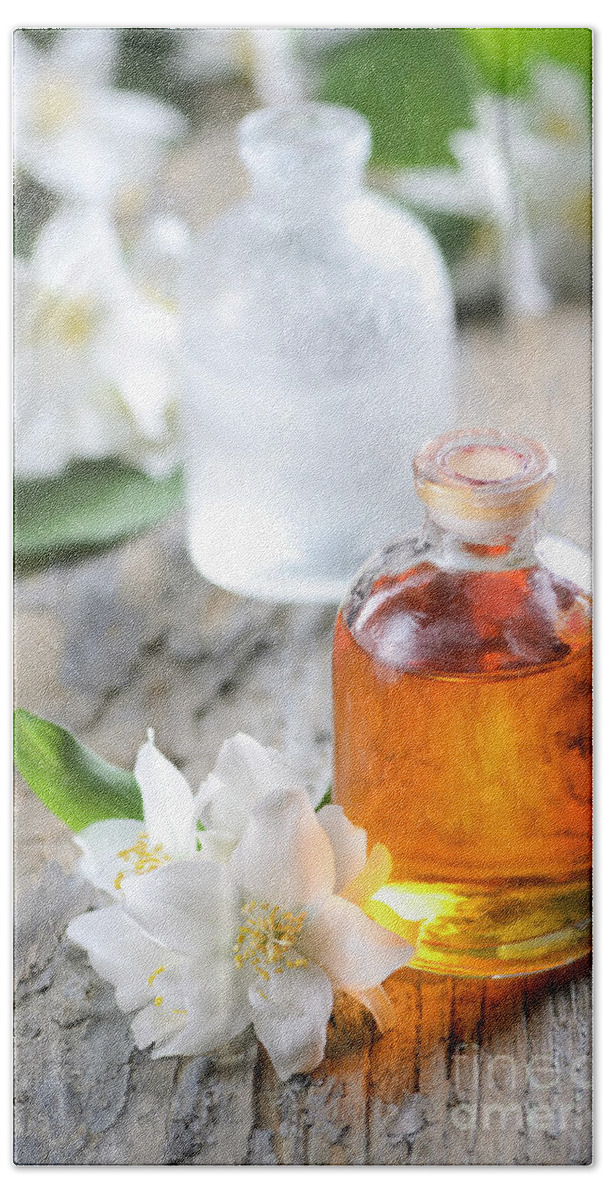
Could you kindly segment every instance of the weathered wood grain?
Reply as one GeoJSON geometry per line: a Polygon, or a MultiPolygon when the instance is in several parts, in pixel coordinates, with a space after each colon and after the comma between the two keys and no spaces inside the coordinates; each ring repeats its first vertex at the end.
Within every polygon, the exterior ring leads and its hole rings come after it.
{"type": "Polygon", "coordinates": [[[49,864],[38,887],[22,896],[17,927],[16,1105],[15,1160],[21,1164],[452,1164],[578,1164],[590,1162],[589,979],[581,968],[535,982],[456,984],[451,980],[404,970],[389,983],[399,1019],[395,1030],[380,1036],[363,1010],[345,996],[339,999],[330,1027],[326,1060],[316,1072],[280,1084],[266,1055],[247,1034],[212,1058],[154,1060],[132,1047],[127,1018],[115,1008],[110,987],[98,979],[81,952],[66,942],[62,931],[72,915],[96,903],[89,885],[49,864]],[[456,1042],[463,1011],[470,1036],[456,1042]]]}
{"type": "MultiPolygon", "coordinates": [[[[396,1013],[396,1028],[380,1036],[361,1008],[341,997],[329,1027],[327,1057],[316,1073],[280,1084],[264,1051],[248,1035],[213,1058],[154,1060],[132,1047],[127,1020],[116,1008],[110,990],[62,935],[71,916],[98,902],[89,887],[68,871],[77,856],[66,829],[18,782],[16,830],[17,933],[16,1078],[16,1161],[20,1163],[262,1164],[587,1163],[590,1159],[590,982],[585,969],[509,983],[454,980],[405,970],[388,982],[396,1013]]],[[[331,726],[329,668],[333,612],[321,607],[289,609],[246,601],[212,588],[195,574],[185,552],[180,520],[88,562],[65,564],[17,582],[17,702],[70,727],[96,751],[130,768],[148,725],[155,725],[158,745],[183,769],[194,786],[211,767],[222,739],[242,729],[282,750],[319,797],[330,774],[331,726]]]]}

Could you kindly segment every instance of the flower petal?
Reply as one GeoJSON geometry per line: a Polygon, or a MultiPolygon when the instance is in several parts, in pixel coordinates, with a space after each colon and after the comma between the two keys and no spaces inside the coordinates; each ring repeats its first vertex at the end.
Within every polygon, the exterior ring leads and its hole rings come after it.
{"type": "Polygon", "coordinates": [[[193,859],[171,862],[162,868],[144,875],[127,877],[123,884],[124,903],[129,914],[157,941],[175,951],[194,957],[231,956],[239,912],[237,897],[226,865],[196,855],[193,859]]]}
{"type": "Polygon", "coordinates": [[[97,887],[104,890],[115,899],[119,899],[119,889],[116,884],[119,874],[125,870],[125,865],[118,856],[120,852],[134,845],[138,838],[145,830],[142,822],[130,819],[109,819],[93,823],[74,836],[73,841],[84,852],[77,864],[78,870],[97,887]]]}
{"type": "Polygon", "coordinates": [[[321,809],[317,816],[319,822],[329,836],[334,854],[336,873],[335,890],[340,893],[362,870],[366,863],[367,834],[363,828],[353,825],[345,815],[342,807],[329,803],[321,809]]]}
{"type": "Polygon", "coordinates": [[[160,1006],[150,1003],[136,1014],[130,1026],[136,1046],[141,1050],[155,1043],[159,1048],[153,1057],[159,1057],[163,1054],[170,1054],[174,1051],[160,1049],[163,1045],[168,1045],[170,1040],[174,1040],[184,1029],[188,1020],[185,1010],[164,1005],[160,1006]]]}
{"type": "Polygon", "coordinates": [[[167,439],[169,433],[166,416],[168,406],[175,397],[175,369],[173,345],[176,331],[175,317],[160,304],[146,298],[134,287],[129,287],[116,294],[106,320],[99,327],[91,352],[92,360],[102,378],[106,378],[122,397],[142,438],[150,441],[167,439]]]}
{"type": "Polygon", "coordinates": [[[58,71],[69,69],[82,76],[86,73],[86,79],[101,85],[110,83],[119,49],[119,31],[115,29],[83,27],[76,29],[67,29],[59,32],[50,50],[46,53],[44,61],[58,71]]]}
{"type": "Polygon", "coordinates": [[[390,877],[392,869],[392,858],[386,846],[381,843],[376,843],[372,848],[363,868],[341,891],[343,897],[359,907],[364,909],[370,897],[387,883],[390,877]]]}
{"type": "Polygon", "coordinates": [[[90,296],[99,302],[112,305],[130,283],[118,236],[110,217],[101,205],[71,204],[60,207],[56,214],[44,225],[37,241],[31,261],[35,278],[39,286],[52,292],[75,297],[90,296]]]}
{"type": "Polygon", "coordinates": [[[323,1060],[326,1040],[326,1029],[333,1005],[332,987],[326,974],[313,964],[272,975],[267,982],[260,981],[260,987],[252,985],[249,990],[255,1033],[267,1050],[279,1078],[284,1081],[295,1073],[312,1071],[323,1060]]]}
{"type": "Polygon", "coordinates": [[[395,1023],[395,1012],[389,997],[381,985],[361,991],[354,990],[350,992],[371,1014],[380,1032],[385,1032],[393,1028],[395,1023]]]}
{"type": "Polygon", "coordinates": [[[198,831],[197,837],[198,843],[198,853],[206,858],[225,863],[229,862],[232,853],[235,845],[234,839],[226,837],[212,830],[198,831]]]}
{"type": "Polygon", "coordinates": [[[148,998],[151,1002],[137,1014],[130,1025],[137,1046],[141,1049],[153,1043],[163,1044],[180,1033],[187,1024],[188,1016],[186,1005],[182,963],[179,971],[163,971],[152,977],[148,998]]]}
{"type": "Polygon", "coordinates": [[[166,852],[175,858],[186,857],[196,852],[196,827],[193,796],[188,784],[179,770],[156,748],[151,737],[139,750],[135,768],[135,775],[142,792],[145,826],[152,845],[160,842],[166,852]]]}
{"type": "Polygon", "coordinates": [[[128,1011],[148,1003],[154,994],[151,990],[150,977],[162,967],[164,972],[175,970],[178,960],[150,937],[118,906],[113,905],[105,908],[78,916],[71,921],[67,930],[67,937],[86,951],[93,967],[98,974],[113,985],[116,990],[116,1002],[121,1009],[128,1011]]]}
{"type": "Polygon", "coordinates": [[[154,1051],[153,1058],[172,1054],[189,1055],[210,1053],[229,1042],[246,1028],[251,1022],[252,1016],[248,996],[246,982],[235,969],[233,961],[213,959],[202,962],[190,962],[184,974],[184,1007],[186,1014],[185,1024],[172,1038],[154,1051]]]}
{"type": "Polygon", "coordinates": [[[257,805],[233,854],[229,865],[235,883],[247,898],[289,906],[306,904],[318,893],[331,892],[335,878],[334,857],[329,839],[319,822],[305,791],[280,789],[257,805]]]}
{"type": "Polygon", "coordinates": [[[236,842],[240,836],[255,805],[266,796],[279,788],[297,786],[297,782],[276,751],[262,746],[251,737],[243,733],[239,733],[223,743],[214,769],[203,783],[196,798],[197,811],[206,826],[236,842]]]}
{"type": "Polygon", "coordinates": [[[350,991],[364,991],[377,985],[393,972],[406,964],[413,954],[413,947],[402,939],[378,925],[353,904],[338,896],[330,896],[315,910],[310,910],[299,940],[299,950],[310,960],[316,963],[326,971],[334,987],[350,991]]]}

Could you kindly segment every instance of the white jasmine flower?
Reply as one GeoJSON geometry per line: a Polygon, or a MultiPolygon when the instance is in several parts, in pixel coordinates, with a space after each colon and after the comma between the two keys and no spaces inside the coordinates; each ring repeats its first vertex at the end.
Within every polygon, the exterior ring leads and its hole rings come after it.
{"type": "Polygon", "coordinates": [[[54,475],[73,458],[95,458],[117,455],[156,475],[175,465],[176,383],[176,315],[164,304],[145,295],[130,278],[109,216],[99,208],[81,205],[64,207],[44,226],[30,260],[17,260],[15,275],[15,351],[16,473],[21,476],[54,475]]]}
{"type": "Polygon", "coordinates": [[[126,191],[138,186],[154,174],[168,145],[186,132],[187,120],[172,108],[148,96],[109,86],[115,55],[115,31],[99,29],[63,30],[47,52],[36,48],[21,32],[15,35],[14,81],[15,103],[15,142],[17,163],[48,188],[66,197],[109,204],[126,191]]]}
{"type": "MultiPolygon", "coordinates": [[[[85,854],[78,862],[79,869],[89,880],[116,900],[121,898],[123,880],[131,874],[147,873],[169,861],[199,853],[205,858],[227,862],[242,835],[255,805],[281,787],[298,787],[298,781],[287,768],[277,751],[262,746],[246,734],[240,733],[222,744],[215,767],[194,797],[185,777],[155,746],[153,730],[149,730],[147,740],[139,750],[134,771],[142,795],[144,820],[105,820],[91,824],[73,838],[85,854]]],[[[323,827],[340,825],[340,832],[330,837],[339,843],[337,852],[349,864],[354,863],[350,875],[356,875],[366,863],[365,832],[351,825],[336,806],[329,818],[322,811],[319,815],[323,827]],[[357,857],[353,861],[353,843],[358,847],[357,857]]],[[[341,871],[340,888],[346,884],[341,871]]]]}
{"type": "MultiPolygon", "coordinates": [[[[158,862],[131,871],[120,880],[120,904],[75,918],[67,935],[87,951],[95,969],[115,986],[117,1002],[125,1011],[137,1010],[132,1027],[137,1046],[154,1045],[153,1056],[210,1053],[252,1024],[281,1078],[316,1067],[324,1055],[327,1025],[336,990],[346,990],[364,1001],[380,1023],[389,1007],[380,982],[410,959],[413,948],[369,919],[347,895],[376,889],[364,831],[353,827],[340,809],[328,806],[316,814],[304,790],[284,783],[269,792],[272,774],[287,778],[279,757],[240,735],[223,746],[212,782],[206,781],[207,810],[237,843],[228,861],[214,861],[204,850],[191,855],[192,817],[197,805],[189,792],[182,792],[188,834],[179,833],[179,851],[164,860],[159,849],[172,845],[165,832],[166,810],[180,807],[175,776],[148,750],[155,799],[163,793],[166,805],[156,827],[159,843],[158,862]],[[237,782],[238,763],[245,767],[242,781],[237,782]],[[250,784],[255,794],[251,803],[247,795],[250,784]]],[[[87,831],[78,840],[94,856],[97,850],[87,831]]]]}
{"type": "Polygon", "coordinates": [[[196,798],[197,815],[204,828],[200,838],[209,852],[225,861],[229,858],[244,831],[254,807],[279,788],[299,787],[299,783],[276,750],[262,746],[245,733],[239,733],[222,744],[215,767],[201,786],[196,798]]]}
{"type": "Polygon", "coordinates": [[[139,750],[135,768],[135,774],[142,796],[144,815],[143,821],[128,819],[108,819],[91,824],[73,838],[83,853],[77,867],[88,880],[117,900],[125,879],[155,870],[167,862],[197,854],[198,840],[194,798],[184,775],[155,747],[153,731],[149,730],[147,740],[139,750]]]}
{"type": "Polygon", "coordinates": [[[583,80],[574,71],[558,64],[544,63],[535,70],[530,98],[524,101],[489,95],[481,97],[476,104],[476,124],[473,129],[458,131],[449,141],[459,168],[403,171],[394,178],[394,189],[400,197],[428,210],[475,217],[481,222],[478,258],[487,260],[489,272],[496,271],[496,246],[502,246],[502,268],[507,304],[515,308],[539,309],[547,305],[547,295],[539,276],[540,267],[549,278],[563,277],[568,270],[567,255],[572,269],[580,274],[576,254],[587,256],[590,233],[591,156],[588,104],[583,80]],[[497,232],[494,240],[488,230],[497,232]]]}

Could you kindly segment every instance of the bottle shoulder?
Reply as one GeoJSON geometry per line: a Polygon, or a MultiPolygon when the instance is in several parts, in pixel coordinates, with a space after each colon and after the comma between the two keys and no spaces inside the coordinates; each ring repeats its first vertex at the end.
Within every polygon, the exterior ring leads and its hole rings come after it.
{"type": "Polygon", "coordinates": [[[353,238],[366,251],[383,263],[386,269],[398,273],[407,274],[413,267],[425,281],[430,295],[440,293],[451,311],[453,310],[453,294],[448,271],[438,244],[424,223],[409,211],[379,193],[368,190],[363,192],[357,205],[353,207],[350,217],[350,227],[353,238]]]}
{"type": "Polygon", "coordinates": [[[452,290],[440,250],[432,236],[420,221],[383,197],[369,190],[362,190],[338,215],[330,210],[299,226],[279,221],[272,211],[247,198],[230,207],[193,241],[189,263],[185,271],[186,285],[194,291],[237,286],[244,267],[249,268],[249,278],[261,287],[265,279],[273,281],[276,275],[284,276],[286,263],[296,272],[294,287],[298,285],[297,269],[306,271],[313,278],[329,273],[351,279],[358,269],[390,282],[393,288],[406,290],[414,284],[422,289],[418,298],[435,304],[440,300],[451,314],[453,307],[452,290]]]}
{"type": "Polygon", "coordinates": [[[216,363],[223,374],[245,358],[251,368],[267,374],[274,363],[287,368],[294,380],[322,377],[366,389],[372,386],[398,394],[405,386],[409,397],[420,389],[433,407],[429,394],[451,395],[454,346],[452,293],[435,262],[434,251],[415,228],[374,199],[354,202],[335,228],[277,229],[259,220],[251,203],[244,201],[222,216],[195,247],[183,281],[181,302],[183,343],[193,360],[216,363]],[[400,251],[397,246],[395,221],[401,230],[400,251]]]}
{"type": "Polygon", "coordinates": [[[383,666],[402,671],[420,671],[443,674],[481,674],[528,670],[557,664],[567,656],[589,648],[591,632],[590,596],[576,581],[556,573],[538,558],[533,564],[505,570],[465,570],[438,564],[429,540],[421,532],[389,545],[365,565],[342,607],[338,626],[352,637],[360,649],[383,666]]]}

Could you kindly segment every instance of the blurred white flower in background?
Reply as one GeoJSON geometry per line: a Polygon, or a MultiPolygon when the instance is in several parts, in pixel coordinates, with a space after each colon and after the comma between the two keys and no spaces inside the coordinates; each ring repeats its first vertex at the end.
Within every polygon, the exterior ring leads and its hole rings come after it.
{"type": "Polygon", "coordinates": [[[291,103],[305,98],[307,85],[305,66],[299,53],[297,42],[299,31],[288,28],[273,28],[258,27],[250,29],[194,29],[181,31],[173,58],[175,69],[185,81],[211,84],[241,77],[248,79],[256,95],[263,104],[291,103]]]}
{"type": "Polygon", "coordinates": [[[540,311],[549,300],[544,281],[557,286],[584,285],[588,275],[590,236],[591,178],[589,110],[584,82],[573,70],[556,64],[544,63],[535,69],[531,96],[525,101],[491,95],[481,96],[476,105],[476,127],[453,134],[450,144],[459,169],[444,168],[404,171],[393,177],[393,191],[422,210],[469,216],[481,222],[472,255],[454,270],[456,291],[461,295],[493,285],[500,260],[503,295],[507,308],[519,311],[540,311]]]}
{"type": "Polygon", "coordinates": [[[518,171],[533,232],[541,260],[549,278],[569,280],[585,286],[588,282],[591,235],[592,189],[591,121],[587,91],[583,80],[575,71],[552,64],[546,64],[536,70],[533,97],[524,110],[523,128],[517,143],[518,171]]]}
{"type": "Polygon", "coordinates": [[[115,61],[117,30],[77,29],[60,32],[50,50],[37,49],[22,32],[15,35],[14,80],[14,118],[16,163],[47,188],[65,197],[110,204],[154,175],[168,146],[187,132],[188,121],[173,108],[141,93],[114,88],[110,82],[115,61]]]}
{"type": "Polygon", "coordinates": [[[364,28],[356,27],[328,27],[316,28],[302,28],[296,31],[307,49],[314,53],[328,49],[345,43],[357,37],[364,36],[369,31],[364,28]]]}
{"type": "Polygon", "coordinates": [[[248,40],[245,56],[254,90],[261,101],[267,105],[296,103],[315,98],[320,80],[320,57],[325,50],[344,43],[362,32],[358,29],[255,28],[245,32],[248,40]]]}
{"type": "Polygon", "coordinates": [[[167,304],[146,296],[129,275],[111,219],[104,210],[86,204],[63,207],[43,228],[30,259],[16,259],[15,288],[15,466],[18,477],[55,475],[74,458],[98,458],[116,455],[156,476],[175,466],[176,380],[176,315],[167,304]]]}
{"type": "Polygon", "coordinates": [[[138,220],[138,231],[128,253],[129,269],[138,284],[150,298],[177,305],[181,273],[191,245],[190,230],[183,220],[171,212],[157,211],[138,220]]]}
{"type": "Polygon", "coordinates": [[[258,28],[250,31],[252,85],[257,95],[264,105],[299,103],[307,98],[308,84],[303,64],[297,50],[297,45],[294,37],[295,31],[287,28],[258,28]]]}
{"type": "Polygon", "coordinates": [[[239,76],[243,70],[242,31],[228,28],[193,28],[176,31],[176,46],[172,56],[174,71],[186,82],[213,82],[233,79],[239,76]]]}
{"type": "Polygon", "coordinates": [[[319,28],[256,27],[252,28],[197,28],[176,30],[176,46],[172,59],[175,72],[186,82],[214,83],[249,76],[260,99],[265,103],[281,103],[294,98],[294,88],[299,99],[303,87],[308,98],[313,98],[317,69],[316,59],[325,49],[343,43],[364,32],[358,28],[319,28]]]}

